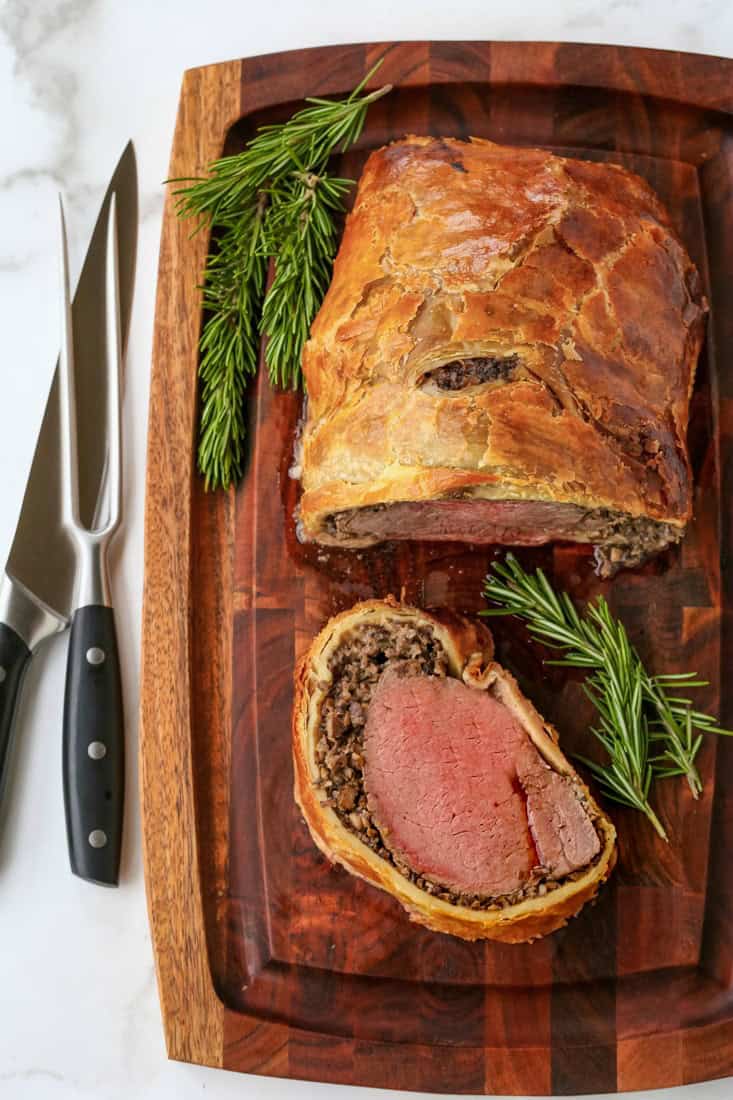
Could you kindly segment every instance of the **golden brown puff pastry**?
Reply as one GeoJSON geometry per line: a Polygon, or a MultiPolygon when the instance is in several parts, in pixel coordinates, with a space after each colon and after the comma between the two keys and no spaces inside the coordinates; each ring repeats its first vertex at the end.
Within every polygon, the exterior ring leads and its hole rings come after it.
{"type": "MultiPolygon", "coordinates": [[[[559,748],[557,734],[521,694],[513,677],[493,661],[493,637],[484,627],[442,609],[427,612],[389,599],[365,601],[329,620],[296,668],[293,725],[295,796],[315,842],[328,859],[394,896],[415,920],[429,928],[471,940],[486,938],[510,942],[529,941],[561,927],[593,896],[612,871],[616,859],[615,830],[559,748]],[[589,861],[569,874],[526,875],[522,887],[500,898],[469,896],[458,888],[442,888],[439,882],[409,865],[403,853],[393,851],[390,836],[382,829],[373,803],[367,743],[372,712],[387,676],[400,674],[412,683],[421,673],[434,685],[452,680],[453,691],[483,698],[487,694],[492,707],[504,713],[526,741],[526,750],[553,786],[545,784],[544,807],[560,806],[557,814],[545,813],[545,824],[552,822],[567,849],[571,824],[561,811],[563,797],[592,822],[594,844],[589,861]]],[[[478,830],[475,821],[459,830],[456,845],[472,827],[476,837],[482,837],[505,812],[501,798],[477,807],[487,820],[478,830]]],[[[514,832],[508,832],[510,847],[498,855],[507,862],[525,842],[533,804],[528,800],[514,832]]],[[[452,721],[450,735],[460,754],[463,734],[468,752],[470,731],[452,721]]],[[[423,743],[419,737],[409,754],[419,774],[423,743]]],[[[415,798],[416,782],[405,783],[405,805],[415,798]]],[[[459,790],[463,781],[459,767],[455,777],[459,790]]],[[[533,830],[542,825],[535,812],[533,830]]],[[[472,787],[465,800],[470,810],[472,787]]]]}
{"type": "Polygon", "coordinates": [[[495,143],[412,136],[374,152],[366,163],[335,264],[331,284],[302,357],[309,400],[302,458],[301,520],[304,536],[322,543],[361,546],[392,537],[459,537],[469,541],[534,543],[562,537],[600,544],[604,568],[619,560],[632,562],[680,537],[691,514],[691,477],[686,442],[689,399],[707,311],[697,272],[650,185],[620,166],[564,158],[536,149],[504,147],[495,143]]]}

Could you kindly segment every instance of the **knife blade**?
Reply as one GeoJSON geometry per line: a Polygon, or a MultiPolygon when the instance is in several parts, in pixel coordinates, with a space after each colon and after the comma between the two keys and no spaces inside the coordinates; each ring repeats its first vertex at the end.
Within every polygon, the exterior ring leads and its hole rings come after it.
{"type": "MultiPolygon", "coordinates": [[[[74,604],[77,564],[75,548],[64,525],[61,455],[58,367],[53,379],[16,531],[0,587],[0,801],[3,797],[14,719],[23,678],[33,653],[43,641],[67,627],[74,604]]],[[[74,350],[76,365],[76,400],[79,413],[79,449],[84,458],[79,474],[79,510],[84,522],[92,525],[105,478],[105,439],[95,429],[95,410],[106,404],[105,380],[98,370],[104,354],[105,329],[103,312],[99,310],[100,288],[104,287],[109,203],[113,193],[116,197],[119,255],[120,326],[122,349],[126,346],[131,311],[136,257],[138,206],[136,161],[133,144],[128,142],[112,176],[97,219],[73,301],[74,350]]]]}

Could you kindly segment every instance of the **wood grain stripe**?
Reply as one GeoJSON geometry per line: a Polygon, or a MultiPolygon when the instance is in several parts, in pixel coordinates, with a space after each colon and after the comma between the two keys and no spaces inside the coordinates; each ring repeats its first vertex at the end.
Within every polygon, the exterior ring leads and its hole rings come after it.
{"type": "MultiPolygon", "coordinates": [[[[189,616],[176,612],[188,604],[191,569],[190,557],[195,398],[200,301],[196,286],[208,243],[203,235],[190,239],[190,229],[175,218],[171,193],[167,195],[160,254],[150,405],[148,480],[146,505],[140,732],[140,775],[147,896],[168,1052],[171,1057],[218,1066],[222,1061],[223,1006],[214,993],[209,966],[201,889],[201,878],[193,779],[189,616]]],[[[170,177],[197,174],[221,151],[224,135],[239,111],[240,63],[232,63],[188,72],[184,77],[170,167],[170,177]]]]}

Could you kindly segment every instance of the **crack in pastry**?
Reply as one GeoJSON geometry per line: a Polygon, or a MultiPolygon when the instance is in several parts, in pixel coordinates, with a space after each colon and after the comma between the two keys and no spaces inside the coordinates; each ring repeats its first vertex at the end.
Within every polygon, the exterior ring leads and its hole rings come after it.
{"type": "Polygon", "coordinates": [[[450,361],[427,371],[420,382],[421,388],[426,392],[455,392],[487,383],[502,382],[514,376],[519,365],[519,358],[516,354],[502,357],[496,356],[469,357],[450,361]]]}

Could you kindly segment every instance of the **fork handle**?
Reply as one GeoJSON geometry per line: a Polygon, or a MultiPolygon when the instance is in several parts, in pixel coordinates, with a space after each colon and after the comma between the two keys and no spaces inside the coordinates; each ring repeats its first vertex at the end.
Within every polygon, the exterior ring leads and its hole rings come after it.
{"type": "Polygon", "coordinates": [[[67,665],[63,736],[63,778],[68,845],[72,872],[81,878],[100,885],[116,886],[118,882],[122,834],[124,793],[124,728],[120,670],[113,608],[105,606],[90,605],[77,609],[72,620],[67,665]]]}

